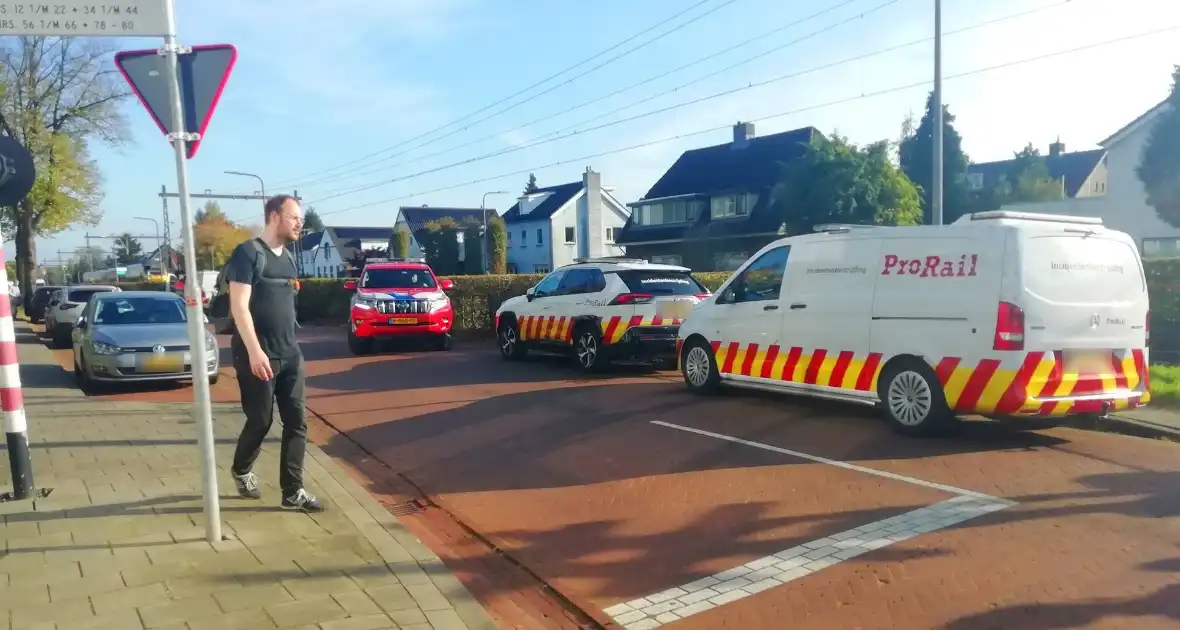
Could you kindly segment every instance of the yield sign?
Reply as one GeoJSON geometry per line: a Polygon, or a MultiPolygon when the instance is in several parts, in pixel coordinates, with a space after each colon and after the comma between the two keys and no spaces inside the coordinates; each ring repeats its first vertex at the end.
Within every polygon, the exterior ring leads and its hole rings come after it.
{"type": "Polygon", "coordinates": [[[237,58],[237,50],[232,44],[193,46],[190,51],[178,55],[177,68],[184,118],[183,125],[172,119],[170,104],[170,91],[167,79],[166,57],[154,49],[118,52],[115,57],[116,65],[164,135],[176,133],[198,134],[196,140],[186,140],[187,157],[191,159],[196,152],[237,58]]]}

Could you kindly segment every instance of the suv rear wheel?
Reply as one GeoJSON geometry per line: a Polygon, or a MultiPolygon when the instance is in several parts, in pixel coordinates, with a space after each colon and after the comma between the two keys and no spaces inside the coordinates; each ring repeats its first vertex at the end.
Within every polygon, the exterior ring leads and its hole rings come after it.
{"type": "Polygon", "coordinates": [[[603,371],[610,361],[605,355],[607,351],[602,342],[601,332],[597,327],[586,322],[577,326],[574,335],[574,352],[580,368],[585,372],[591,373],[603,371]]]}

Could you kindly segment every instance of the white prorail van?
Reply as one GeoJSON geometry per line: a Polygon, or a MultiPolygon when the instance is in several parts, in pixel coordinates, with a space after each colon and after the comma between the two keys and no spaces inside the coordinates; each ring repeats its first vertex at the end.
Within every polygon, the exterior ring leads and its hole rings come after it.
{"type": "Polygon", "coordinates": [[[954,427],[957,415],[974,414],[1006,419],[1100,414],[1140,406],[1148,401],[1148,295],[1141,261],[1133,239],[1093,218],[995,211],[968,215],[949,225],[904,227],[820,226],[817,233],[785,238],[765,246],[687,317],[678,331],[678,359],[688,389],[706,393],[723,384],[822,397],[879,406],[888,422],[902,434],[935,435],[954,427]]]}

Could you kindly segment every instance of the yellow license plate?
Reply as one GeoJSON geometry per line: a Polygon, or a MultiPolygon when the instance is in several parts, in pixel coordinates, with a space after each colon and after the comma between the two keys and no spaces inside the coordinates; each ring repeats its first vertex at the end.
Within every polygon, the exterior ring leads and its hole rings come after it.
{"type": "Polygon", "coordinates": [[[157,373],[177,373],[183,371],[183,361],[182,357],[165,354],[161,354],[157,355],[153,354],[144,358],[142,362],[142,369],[144,372],[157,373]]]}
{"type": "Polygon", "coordinates": [[[418,317],[391,317],[388,321],[389,324],[398,325],[412,325],[418,323],[418,317]]]}
{"type": "Polygon", "coordinates": [[[660,303],[656,311],[661,318],[670,319],[683,319],[691,312],[692,304],[684,299],[672,302],[660,303]]]}
{"type": "Polygon", "coordinates": [[[1105,374],[1112,371],[1112,356],[1110,351],[1066,351],[1063,358],[1066,373],[1077,374],[1105,374]]]}

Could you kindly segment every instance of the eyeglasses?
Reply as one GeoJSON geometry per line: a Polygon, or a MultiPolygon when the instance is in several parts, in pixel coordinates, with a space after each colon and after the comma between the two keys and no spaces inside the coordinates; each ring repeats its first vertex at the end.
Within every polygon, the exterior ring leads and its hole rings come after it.
{"type": "Polygon", "coordinates": [[[298,215],[288,214],[282,214],[281,216],[288,219],[297,224],[302,224],[304,221],[303,217],[298,215]]]}

